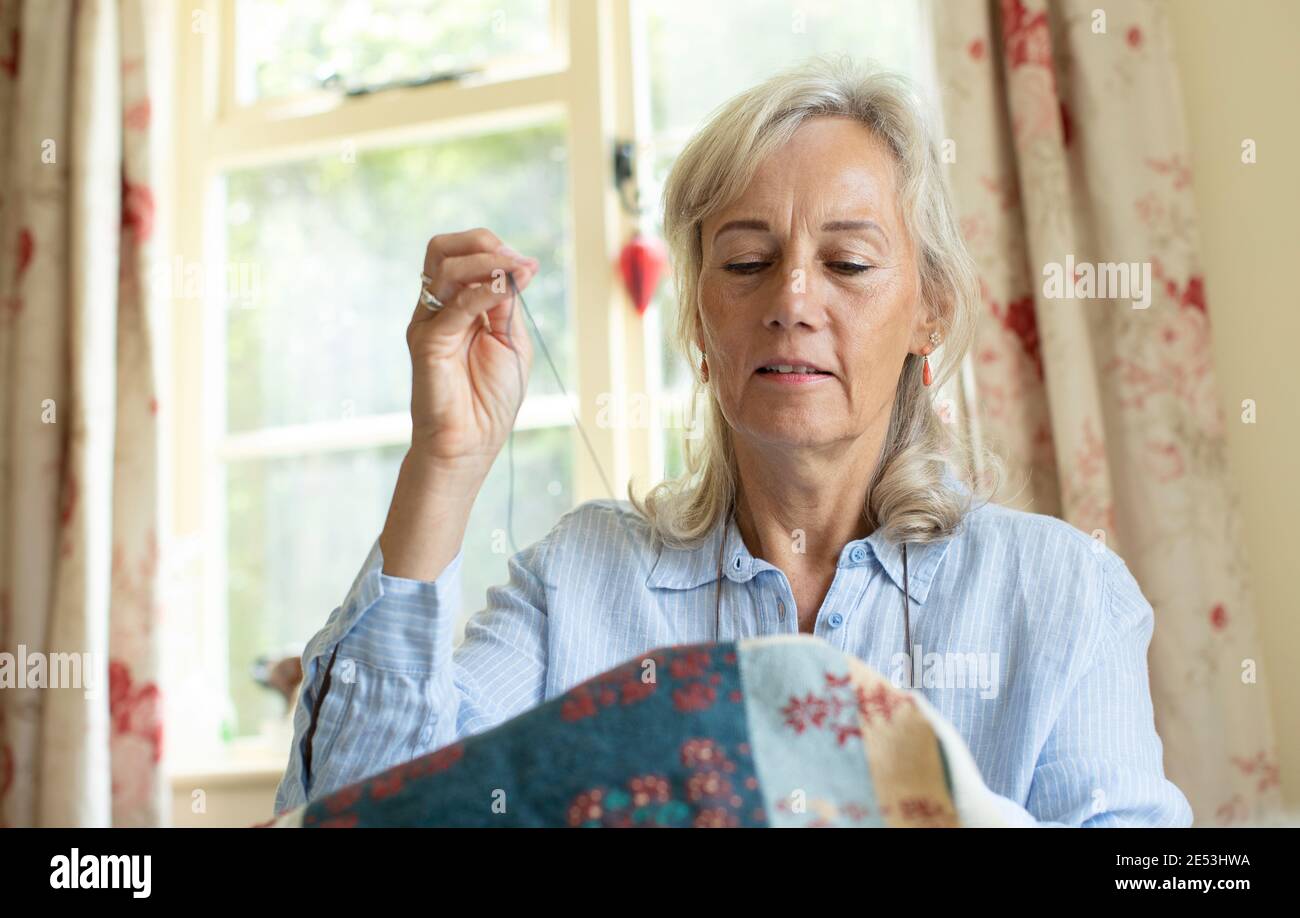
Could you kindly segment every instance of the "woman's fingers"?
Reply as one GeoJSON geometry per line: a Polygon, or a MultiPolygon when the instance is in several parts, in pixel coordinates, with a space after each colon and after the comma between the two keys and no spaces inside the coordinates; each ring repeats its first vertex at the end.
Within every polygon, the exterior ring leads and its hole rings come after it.
{"type": "Polygon", "coordinates": [[[495,234],[483,227],[455,233],[434,235],[427,244],[423,272],[433,277],[438,267],[444,259],[455,256],[472,254],[478,252],[491,252],[500,249],[504,244],[495,234]]]}
{"type": "Polygon", "coordinates": [[[496,277],[504,278],[508,272],[518,272],[522,267],[536,271],[538,260],[518,255],[510,255],[502,251],[493,252],[449,257],[443,261],[435,278],[434,294],[441,300],[447,302],[463,288],[475,284],[489,283],[496,277]]]}
{"type": "MultiPolygon", "coordinates": [[[[535,269],[526,265],[509,272],[502,272],[477,286],[466,286],[450,300],[443,300],[448,304],[442,309],[432,313],[422,305],[417,306],[416,313],[424,312],[426,316],[418,316],[412,324],[426,325],[426,333],[440,337],[461,337],[474,323],[482,321],[481,317],[495,306],[509,303],[513,295],[509,275],[513,275],[516,287],[521,291],[527,287],[535,273],[535,269]]],[[[522,306],[517,304],[517,311],[522,312],[522,306]]],[[[504,333],[504,321],[499,330],[504,333]]]]}
{"type": "MultiPolygon", "coordinates": [[[[514,272],[518,275],[525,270],[535,273],[539,265],[538,259],[523,256],[501,243],[497,235],[481,228],[460,233],[433,236],[427,245],[423,273],[432,280],[426,286],[437,299],[450,305],[463,289],[497,281],[504,283],[505,273],[514,272]]],[[[436,313],[418,304],[411,318],[412,323],[431,320],[436,313]]]]}
{"type": "Polygon", "coordinates": [[[494,303],[483,315],[484,328],[503,343],[508,343],[521,353],[526,359],[530,357],[532,344],[522,303],[516,298],[513,302],[508,297],[505,301],[494,303]]]}

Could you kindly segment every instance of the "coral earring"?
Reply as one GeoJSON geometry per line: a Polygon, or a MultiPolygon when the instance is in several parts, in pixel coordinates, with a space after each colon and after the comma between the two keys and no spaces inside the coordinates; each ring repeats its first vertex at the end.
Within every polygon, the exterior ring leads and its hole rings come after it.
{"type": "Polygon", "coordinates": [[[923,372],[923,385],[930,386],[932,382],[932,373],[930,364],[927,355],[924,359],[923,372]]]}

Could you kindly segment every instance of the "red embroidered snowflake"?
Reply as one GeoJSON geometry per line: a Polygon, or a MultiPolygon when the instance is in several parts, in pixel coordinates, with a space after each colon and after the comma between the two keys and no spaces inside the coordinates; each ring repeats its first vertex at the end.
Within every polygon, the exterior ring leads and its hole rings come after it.
{"type": "Polygon", "coordinates": [[[877,717],[891,723],[893,712],[901,706],[914,705],[913,699],[905,693],[895,691],[883,684],[870,691],[852,685],[850,677],[825,673],[827,692],[821,695],[810,692],[803,698],[791,697],[786,707],[781,710],[787,724],[799,735],[810,729],[826,729],[834,732],[838,744],[842,746],[851,737],[861,738],[861,722],[871,723],[877,717]]]}
{"type": "Polygon", "coordinates": [[[1260,792],[1279,786],[1279,766],[1276,760],[1269,757],[1262,751],[1250,758],[1233,756],[1231,762],[1245,775],[1260,777],[1256,789],[1260,792]]]}
{"type": "Polygon", "coordinates": [[[881,684],[869,693],[861,689],[858,690],[859,713],[867,722],[871,722],[875,716],[880,716],[887,722],[891,722],[894,711],[903,707],[913,707],[915,703],[914,699],[906,693],[894,690],[885,684],[881,684]]]}

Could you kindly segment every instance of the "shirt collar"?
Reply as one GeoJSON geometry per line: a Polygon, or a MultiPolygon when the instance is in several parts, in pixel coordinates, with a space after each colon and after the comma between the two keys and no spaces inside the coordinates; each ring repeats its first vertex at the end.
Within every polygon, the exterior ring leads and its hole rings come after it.
{"type": "MultiPolygon", "coordinates": [[[[722,554],[723,575],[736,582],[746,582],[762,570],[776,570],[775,566],[764,560],[753,557],[746,546],[732,515],[728,514],[725,523],[717,522],[697,548],[675,548],[662,543],[658,558],[646,582],[648,588],[691,589],[717,580],[719,543],[725,539],[722,554]]],[[[901,592],[904,585],[902,548],[899,543],[886,539],[879,529],[865,539],[852,540],[843,546],[839,560],[839,567],[855,567],[878,562],[901,592]]],[[[907,580],[910,598],[917,603],[925,602],[937,570],[954,538],[952,534],[930,542],[909,542],[907,580]]],[[[964,493],[969,490],[946,469],[944,479],[946,484],[964,493]]]]}

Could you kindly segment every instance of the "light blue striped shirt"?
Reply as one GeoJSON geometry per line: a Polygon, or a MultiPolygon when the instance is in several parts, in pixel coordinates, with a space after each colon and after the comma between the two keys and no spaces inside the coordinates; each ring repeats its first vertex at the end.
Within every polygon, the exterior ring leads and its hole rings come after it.
{"type": "MultiPolygon", "coordinates": [[[[1154,612],[1119,555],[1060,519],[987,504],[969,512],[955,534],[941,541],[907,546],[913,664],[905,663],[902,549],[877,533],[843,545],[833,580],[817,616],[814,633],[901,683],[907,677],[964,737],[988,787],[1042,824],[1078,826],[1189,826],[1193,815],[1184,794],[1164,776],[1161,741],[1155,730],[1146,663],[1154,612]]],[[[486,608],[469,619],[461,645],[455,646],[461,552],[434,583],[386,576],[377,540],[348,595],[308,644],[303,655],[304,683],[294,715],[295,734],[290,759],[276,796],[277,813],[500,723],[630,658],[662,646],[714,640],[720,523],[697,550],[666,548],[626,501],[593,500],[568,511],[543,539],[510,557],[508,583],[488,589],[486,608]],[[303,752],[317,702],[309,775],[303,752]]],[[[789,580],[776,566],[751,555],[731,517],[726,520],[719,640],[799,631],[789,580]]]]}

